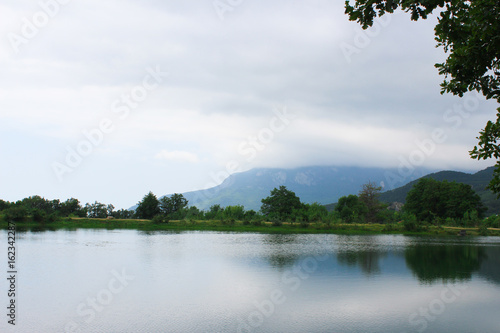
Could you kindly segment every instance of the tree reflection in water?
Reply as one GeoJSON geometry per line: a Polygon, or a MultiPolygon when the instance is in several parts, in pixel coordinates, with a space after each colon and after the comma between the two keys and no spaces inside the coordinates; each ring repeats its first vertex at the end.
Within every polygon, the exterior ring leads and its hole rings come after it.
{"type": "Polygon", "coordinates": [[[367,251],[356,251],[342,252],[337,255],[337,261],[342,264],[350,266],[358,265],[364,274],[368,275],[375,275],[380,273],[380,259],[386,256],[385,252],[374,250],[369,250],[367,251]]]}
{"type": "Polygon", "coordinates": [[[444,283],[470,280],[472,273],[479,270],[482,262],[486,257],[484,247],[468,245],[417,245],[406,248],[405,252],[406,264],[422,284],[431,284],[441,280],[444,283]]]}

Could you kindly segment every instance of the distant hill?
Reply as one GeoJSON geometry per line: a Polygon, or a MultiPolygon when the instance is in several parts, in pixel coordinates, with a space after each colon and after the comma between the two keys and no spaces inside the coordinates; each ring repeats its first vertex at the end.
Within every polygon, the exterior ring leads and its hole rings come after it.
{"type": "MultiPolygon", "coordinates": [[[[496,214],[500,213],[500,202],[492,192],[486,188],[486,187],[492,178],[494,167],[490,167],[486,169],[472,174],[454,171],[442,171],[429,174],[421,178],[431,178],[440,181],[446,180],[449,181],[453,181],[470,185],[481,198],[485,206],[488,208],[487,215],[496,214]]],[[[388,203],[395,202],[399,202],[404,203],[407,195],[413,186],[419,180],[415,180],[401,187],[382,193],[380,197],[381,201],[388,203]]]]}
{"type": "MultiPolygon", "coordinates": [[[[397,169],[350,167],[315,166],[291,169],[260,168],[234,174],[229,177],[220,185],[209,189],[183,193],[191,206],[196,206],[201,209],[206,210],[214,204],[219,204],[224,207],[230,205],[242,205],[247,209],[260,210],[262,198],[269,196],[272,189],[283,185],[298,195],[302,202],[309,203],[317,202],[321,204],[336,202],[341,196],[358,193],[362,185],[370,181],[380,184],[388,183],[388,171],[397,174],[397,169]]],[[[429,173],[431,171],[422,169],[414,171],[411,177],[405,180],[410,181],[429,173]]],[[[404,185],[404,183],[392,184],[397,186],[404,185]]]]}

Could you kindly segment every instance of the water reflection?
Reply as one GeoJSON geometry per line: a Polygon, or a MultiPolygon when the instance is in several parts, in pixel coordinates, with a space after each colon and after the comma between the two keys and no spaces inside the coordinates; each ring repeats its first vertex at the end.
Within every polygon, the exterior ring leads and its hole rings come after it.
{"type": "Polygon", "coordinates": [[[407,265],[420,282],[426,284],[430,284],[441,281],[444,283],[451,282],[456,282],[469,281],[473,273],[479,270],[483,261],[486,257],[484,247],[480,247],[471,245],[440,245],[430,246],[425,244],[411,246],[406,248],[404,253],[407,265]]]}
{"type": "Polygon", "coordinates": [[[272,267],[277,268],[281,270],[294,265],[299,258],[298,254],[290,251],[290,244],[295,243],[298,235],[288,234],[267,234],[262,237],[262,243],[265,248],[266,255],[266,259],[272,267]]]}
{"type": "Polygon", "coordinates": [[[380,259],[386,256],[385,252],[374,250],[368,250],[370,251],[347,252],[337,254],[337,259],[338,263],[350,266],[359,266],[363,273],[367,275],[373,275],[380,274],[380,259]]]}
{"type": "Polygon", "coordinates": [[[487,247],[485,250],[485,254],[486,260],[484,260],[478,272],[479,275],[489,281],[500,285],[500,247],[487,247]]]}

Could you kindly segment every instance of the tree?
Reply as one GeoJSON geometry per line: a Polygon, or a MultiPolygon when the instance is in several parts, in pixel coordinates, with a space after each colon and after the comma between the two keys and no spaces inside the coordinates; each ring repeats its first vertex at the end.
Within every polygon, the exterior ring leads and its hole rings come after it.
{"type": "Polygon", "coordinates": [[[136,216],[141,219],[151,219],[160,213],[159,201],[156,196],[150,191],[148,194],[143,197],[142,201],[139,202],[136,211],[136,216]]]}
{"type": "Polygon", "coordinates": [[[9,203],[11,202],[5,201],[0,199],[0,211],[4,211],[2,210],[9,208],[11,204],[9,203]]]}
{"type": "Polygon", "coordinates": [[[86,216],[86,214],[82,214],[83,212],[82,207],[80,204],[79,200],[74,198],[71,198],[62,203],[61,202],[59,211],[61,216],[68,216],[72,214],[82,217],[86,216]]]}
{"type": "Polygon", "coordinates": [[[188,202],[182,194],[174,194],[169,197],[165,196],[160,199],[159,202],[159,206],[162,214],[167,215],[165,216],[170,216],[173,214],[178,212],[187,206],[188,202]]]}
{"type": "Polygon", "coordinates": [[[90,218],[106,218],[108,215],[108,210],[106,205],[96,201],[92,204],[87,203],[85,207],[87,212],[87,216],[90,218]]]}
{"type": "Polygon", "coordinates": [[[367,209],[363,202],[359,200],[359,196],[355,195],[342,196],[344,197],[339,198],[337,205],[335,207],[335,211],[338,212],[342,220],[348,223],[357,222],[357,220],[365,215],[367,209]]]}
{"type": "Polygon", "coordinates": [[[121,210],[113,211],[111,216],[112,216],[117,219],[129,219],[133,218],[134,213],[135,212],[131,210],[119,209],[121,210]]]}
{"type": "Polygon", "coordinates": [[[271,195],[268,197],[261,200],[262,204],[261,209],[262,213],[268,217],[283,219],[287,219],[290,218],[294,209],[299,209],[303,207],[299,197],[297,197],[295,193],[289,190],[284,186],[280,186],[279,189],[275,188],[271,191],[271,195]]]}
{"type": "MultiPolygon", "coordinates": [[[[461,97],[468,91],[479,91],[488,99],[493,99],[500,103],[500,19],[500,2],[496,0],[453,1],[435,0],[424,1],[406,0],[356,0],[353,6],[348,0],[345,3],[345,8],[350,20],[359,22],[364,30],[373,25],[375,17],[394,12],[398,7],[410,13],[412,20],[424,19],[435,10],[439,8],[438,22],[435,27],[435,33],[437,45],[442,47],[448,56],[445,62],[435,65],[441,75],[446,76],[441,86],[441,93],[451,93],[461,97]]],[[[471,157],[478,160],[491,158],[500,159],[500,106],[497,110],[497,119],[495,123],[488,121],[484,129],[479,133],[478,144],[470,152],[471,157]]],[[[500,161],[497,162],[493,178],[489,185],[490,189],[500,197],[500,161]]]]}
{"type": "Polygon", "coordinates": [[[481,218],[485,210],[480,198],[470,186],[462,183],[443,181],[438,181],[431,178],[421,178],[413,187],[409,192],[406,198],[406,202],[403,208],[405,212],[415,215],[418,220],[430,222],[437,218],[445,219],[448,218],[460,219],[468,212],[476,212],[481,218]]]}
{"type": "Polygon", "coordinates": [[[210,207],[208,212],[205,215],[206,218],[210,220],[213,219],[215,219],[219,217],[219,215],[222,216],[223,209],[219,204],[215,204],[210,207]]]}
{"type": "Polygon", "coordinates": [[[314,222],[325,221],[327,216],[328,216],[328,212],[325,206],[320,204],[316,202],[313,203],[304,205],[306,210],[307,210],[308,220],[312,222],[314,222]]]}
{"type": "Polygon", "coordinates": [[[365,216],[368,222],[376,222],[377,218],[377,215],[383,207],[381,203],[378,198],[383,187],[377,186],[375,183],[369,182],[362,186],[362,190],[359,193],[359,200],[363,203],[366,208],[365,216]]]}

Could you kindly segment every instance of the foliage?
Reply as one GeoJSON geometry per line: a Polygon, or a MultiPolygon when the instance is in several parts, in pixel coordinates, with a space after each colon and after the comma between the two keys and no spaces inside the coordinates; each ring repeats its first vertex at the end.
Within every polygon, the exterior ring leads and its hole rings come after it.
{"type": "Polygon", "coordinates": [[[179,214],[188,204],[188,200],[181,194],[175,193],[169,197],[165,196],[159,200],[159,206],[161,213],[167,216],[171,217],[175,219],[180,219],[184,217],[183,214],[179,214]]]}
{"type": "Polygon", "coordinates": [[[263,214],[269,217],[276,217],[285,220],[290,218],[294,209],[298,209],[302,208],[302,204],[299,197],[297,197],[295,193],[289,190],[285,186],[281,186],[278,188],[274,188],[271,192],[270,196],[261,200],[262,203],[261,210],[263,214]]]}
{"type": "Polygon", "coordinates": [[[151,223],[156,224],[165,224],[169,222],[169,220],[167,216],[163,215],[157,215],[152,218],[151,223]]]}
{"type": "Polygon", "coordinates": [[[362,190],[359,193],[359,200],[363,203],[366,208],[365,217],[367,222],[377,222],[378,220],[377,216],[384,206],[379,200],[380,192],[381,194],[382,187],[378,186],[375,183],[369,182],[362,186],[362,190]]]}
{"type": "Polygon", "coordinates": [[[241,220],[245,217],[245,213],[244,206],[242,205],[238,205],[234,206],[229,206],[225,207],[222,213],[225,218],[229,218],[237,220],[241,220]]]}
{"type": "Polygon", "coordinates": [[[411,214],[406,214],[403,218],[403,226],[404,230],[412,232],[418,231],[419,229],[419,223],[417,222],[417,218],[415,215],[411,214]]]}
{"type": "Polygon", "coordinates": [[[7,201],[1,200],[0,198],[0,211],[2,211],[10,207],[11,205],[11,203],[7,201]]]}
{"type": "Polygon", "coordinates": [[[457,219],[461,218],[468,212],[476,211],[480,218],[485,210],[485,209],[479,197],[472,189],[470,185],[460,183],[444,181],[439,181],[429,178],[422,178],[414,186],[407,195],[406,202],[404,209],[407,213],[415,214],[418,220],[430,222],[436,218],[441,218],[445,219],[449,217],[457,219]]]}
{"type": "Polygon", "coordinates": [[[85,209],[87,212],[87,217],[92,218],[106,218],[108,215],[108,207],[104,204],[103,204],[96,201],[92,204],[87,203],[85,207],[85,209]]]}
{"type": "Polygon", "coordinates": [[[325,206],[315,202],[316,203],[308,204],[304,204],[307,216],[307,220],[311,222],[319,222],[327,220],[328,212],[325,206]]]}
{"type": "Polygon", "coordinates": [[[205,213],[205,217],[210,220],[218,218],[222,215],[223,211],[223,209],[219,204],[215,204],[210,207],[209,211],[205,213]]]}
{"type": "Polygon", "coordinates": [[[3,213],[4,216],[4,220],[9,222],[12,221],[17,222],[21,222],[25,220],[28,216],[28,209],[27,209],[23,206],[16,206],[4,210],[3,213]]]}
{"type": "Polygon", "coordinates": [[[160,214],[159,201],[156,196],[151,192],[148,193],[148,194],[143,197],[142,201],[139,202],[136,211],[136,215],[138,218],[145,219],[151,219],[155,216],[160,214]]]}
{"type": "Polygon", "coordinates": [[[360,201],[358,195],[350,195],[339,198],[338,202],[334,210],[339,213],[340,218],[347,223],[358,222],[366,213],[367,209],[364,203],[360,201]]]}
{"type": "Polygon", "coordinates": [[[81,205],[79,200],[74,198],[70,198],[65,201],[65,202],[61,203],[59,208],[59,212],[61,216],[68,216],[73,215],[81,217],[86,217],[87,213],[86,212],[81,205]]]}
{"type": "Polygon", "coordinates": [[[203,219],[204,215],[202,211],[201,211],[195,206],[191,206],[185,210],[185,217],[189,219],[203,219]]]}
{"type": "Polygon", "coordinates": [[[134,211],[133,210],[129,210],[121,209],[117,211],[113,211],[111,215],[112,216],[116,219],[129,219],[133,218],[134,215],[134,211]]]}
{"type": "MultiPolygon", "coordinates": [[[[398,7],[411,14],[411,20],[425,19],[435,10],[439,8],[439,15],[435,30],[437,45],[442,46],[447,55],[446,61],[435,65],[441,75],[445,75],[445,79],[441,86],[441,93],[451,93],[461,97],[468,91],[479,91],[488,99],[494,99],[500,103],[500,19],[500,1],[494,0],[455,1],[434,0],[430,1],[400,0],[356,0],[354,6],[347,0],[345,6],[349,19],[360,23],[364,29],[373,25],[375,17],[394,12],[398,7]]],[[[470,153],[472,158],[477,159],[500,158],[500,116],[500,108],[497,108],[497,122],[488,122],[478,138],[479,142],[470,153]]],[[[500,197],[500,160],[496,165],[494,176],[488,187],[500,197]]]]}

